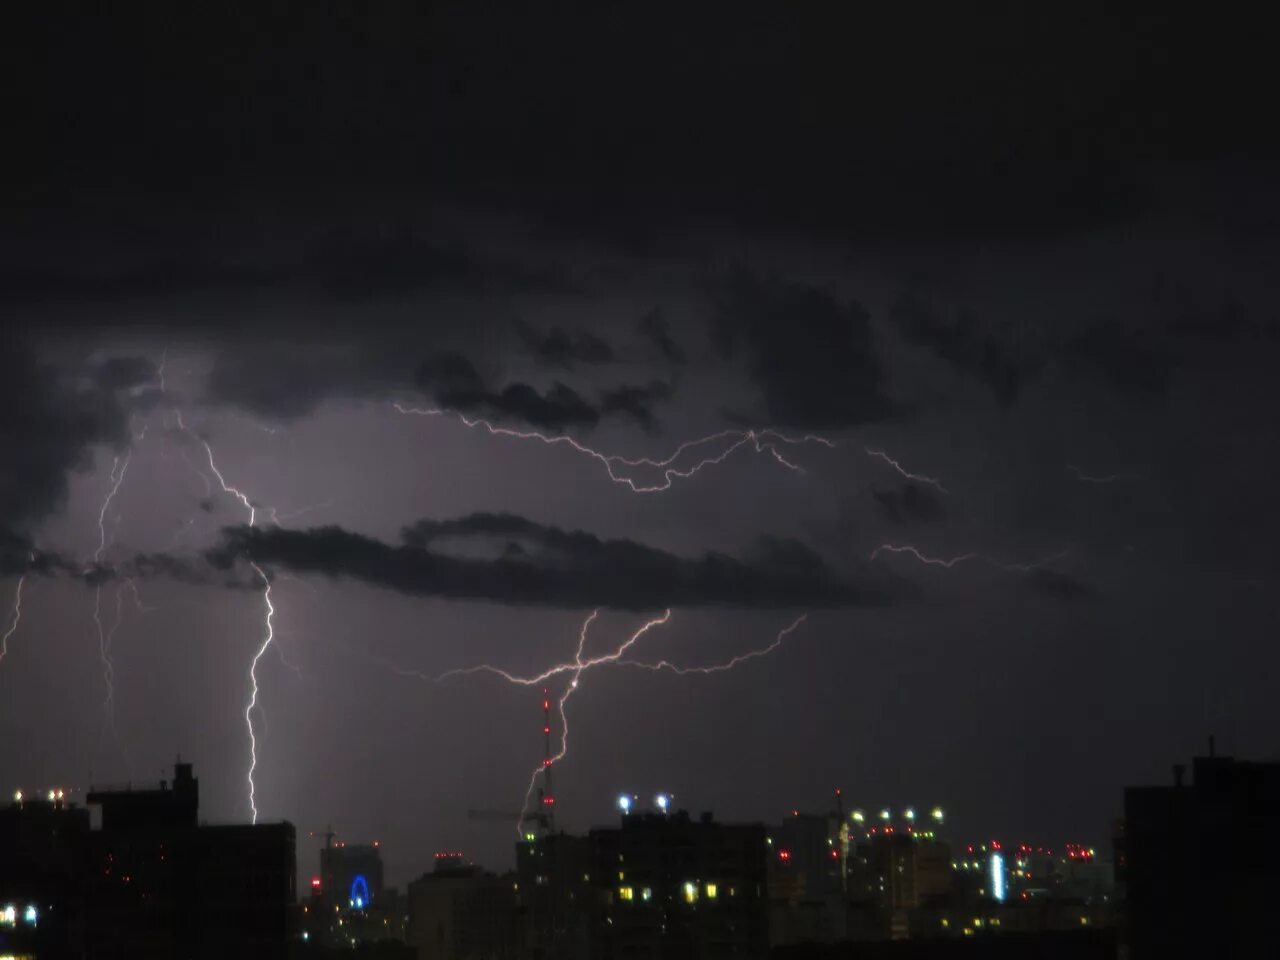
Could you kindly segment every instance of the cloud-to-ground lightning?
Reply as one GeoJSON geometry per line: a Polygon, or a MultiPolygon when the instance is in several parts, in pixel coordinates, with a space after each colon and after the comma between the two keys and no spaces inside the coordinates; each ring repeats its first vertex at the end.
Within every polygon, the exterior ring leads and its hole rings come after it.
{"type": "Polygon", "coordinates": [[[25,580],[25,574],[19,578],[16,586],[11,618],[8,626],[0,639],[0,662],[3,661],[8,651],[8,642],[17,630],[21,620],[22,606],[22,592],[25,580]]]}
{"type": "Polygon", "coordinates": [[[256,671],[259,662],[270,646],[274,637],[273,619],[275,611],[271,598],[271,583],[264,571],[255,563],[250,564],[262,580],[264,585],[263,597],[265,608],[265,636],[252,659],[249,670],[251,693],[244,714],[250,745],[250,762],[247,778],[251,822],[256,824],[258,813],[256,802],[256,787],[254,779],[257,763],[257,742],[253,719],[253,712],[258,706],[259,688],[256,671]]]}
{"type": "Polygon", "coordinates": [[[1063,549],[1053,554],[1029,563],[1008,563],[977,552],[971,552],[948,558],[927,555],[914,545],[895,545],[886,543],[879,546],[870,555],[869,560],[874,561],[883,554],[905,554],[926,565],[943,567],[949,569],[967,561],[976,560],[1003,571],[1026,573],[1053,563],[1064,558],[1070,553],[1070,549],[1063,549]]]}
{"type": "MultiPolygon", "coordinates": [[[[101,582],[95,584],[93,618],[98,639],[105,691],[103,707],[107,726],[115,743],[127,765],[129,761],[115,723],[114,704],[114,666],[111,655],[111,638],[119,624],[119,617],[110,637],[105,630],[101,618],[101,582]]],[[[117,455],[113,460],[109,487],[101,505],[98,517],[99,541],[93,556],[94,565],[99,564],[107,545],[105,519],[110,506],[124,482],[132,454],[131,449],[122,459],[117,455]]]]}
{"type": "MultiPolygon", "coordinates": [[[[627,653],[651,630],[668,622],[671,616],[670,608],[660,616],[646,621],[621,644],[609,652],[588,657],[584,653],[590,627],[600,615],[598,608],[584,620],[579,631],[577,647],[572,659],[557,663],[537,674],[519,675],[488,663],[447,671],[435,677],[386,664],[398,674],[441,682],[451,678],[487,672],[517,686],[539,686],[560,675],[568,675],[568,680],[556,703],[560,726],[560,748],[531,771],[522,806],[518,832],[522,835],[524,821],[531,817],[530,805],[539,778],[567,755],[569,734],[566,704],[580,685],[582,675],[590,669],[607,665],[630,666],[657,672],[666,670],[679,675],[699,674],[704,675],[728,671],[747,661],[766,656],[776,651],[807,618],[807,614],[802,614],[781,630],[767,646],[736,655],[723,662],[697,666],[681,666],[665,659],[653,662],[626,658],[627,653]]],[[[549,693],[544,689],[545,703],[549,709],[549,693]]]]}
{"type": "MultiPolygon", "coordinates": [[[[256,670],[260,660],[272,643],[274,636],[273,618],[275,610],[271,597],[271,580],[257,563],[250,563],[263,582],[264,624],[264,638],[252,658],[248,673],[250,693],[244,713],[249,742],[249,764],[246,777],[251,821],[256,823],[258,815],[256,803],[256,783],[254,777],[258,763],[256,735],[253,718],[255,709],[259,710],[260,689],[256,670]]],[[[258,511],[246,493],[229,484],[217,465],[211,444],[184,423],[180,409],[174,411],[178,428],[202,444],[206,452],[209,468],[224,492],[237,500],[248,512],[248,524],[251,528],[255,526],[258,511]]]]}

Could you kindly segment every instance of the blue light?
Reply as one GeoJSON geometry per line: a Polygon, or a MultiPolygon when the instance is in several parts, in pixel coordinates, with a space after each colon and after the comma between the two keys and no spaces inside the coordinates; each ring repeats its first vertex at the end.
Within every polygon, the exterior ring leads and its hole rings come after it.
{"type": "Polygon", "coordinates": [[[23,919],[26,924],[34,926],[38,921],[38,911],[36,905],[28,905],[25,910],[23,919]]]}
{"type": "Polygon", "coordinates": [[[990,854],[990,875],[993,898],[999,902],[1004,902],[1006,898],[1006,892],[1003,856],[998,851],[990,854]]]}
{"type": "Polygon", "coordinates": [[[356,875],[352,883],[349,896],[349,904],[356,909],[362,909],[371,902],[371,897],[367,881],[364,875],[356,875]]]}

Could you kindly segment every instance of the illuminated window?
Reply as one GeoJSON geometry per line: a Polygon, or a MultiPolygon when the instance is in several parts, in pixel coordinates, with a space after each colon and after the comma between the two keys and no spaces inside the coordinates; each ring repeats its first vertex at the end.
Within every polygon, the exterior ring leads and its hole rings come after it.
{"type": "Polygon", "coordinates": [[[705,883],[705,890],[706,896],[710,899],[715,899],[718,893],[717,884],[713,883],[705,883]]]}
{"type": "Polygon", "coordinates": [[[949,919],[945,918],[941,918],[941,925],[944,929],[949,928],[949,919]]]}
{"type": "Polygon", "coordinates": [[[623,901],[631,901],[634,899],[633,888],[629,886],[623,886],[619,888],[619,898],[623,901]]]}
{"type": "Polygon", "coordinates": [[[1089,923],[1089,918],[1086,916],[1082,916],[1079,918],[1081,926],[1087,926],[1089,923]]]}
{"type": "Polygon", "coordinates": [[[696,884],[686,881],[683,886],[683,895],[686,903],[692,904],[696,902],[698,897],[698,888],[696,884]]]}
{"type": "Polygon", "coordinates": [[[642,901],[649,902],[652,898],[652,888],[646,887],[642,889],[641,897],[642,901]]]}
{"type": "Polygon", "coordinates": [[[12,926],[16,925],[16,909],[12,904],[8,904],[0,912],[0,926],[12,926]]]}

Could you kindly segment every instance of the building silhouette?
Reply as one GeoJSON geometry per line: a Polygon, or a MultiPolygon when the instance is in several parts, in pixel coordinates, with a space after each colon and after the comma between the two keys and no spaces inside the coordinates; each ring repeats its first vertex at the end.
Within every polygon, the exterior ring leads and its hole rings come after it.
{"type": "Polygon", "coordinates": [[[1280,952],[1280,939],[1274,918],[1280,890],[1280,763],[1252,763],[1214,755],[1211,739],[1210,756],[1193,758],[1191,783],[1185,782],[1185,767],[1176,765],[1172,785],[1127,788],[1124,797],[1124,819],[1116,845],[1117,874],[1124,906],[1124,934],[1132,960],[1169,956],[1266,956],[1280,952]]]}
{"type": "Polygon", "coordinates": [[[101,827],[91,830],[89,812],[66,802],[58,790],[42,803],[19,798],[0,815],[0,903],[21,902],[36,922],[9,930],[0,923],[0,953],[70,958],[285,957],[291,945],[296,863],[294,827],[287,823],[209,826],[198,823],[198,783],[189,764],[178,763],[172,784],[162,781],[155,789],[107,788],[90,790],[87,805],[100,809],[101,827]]]}

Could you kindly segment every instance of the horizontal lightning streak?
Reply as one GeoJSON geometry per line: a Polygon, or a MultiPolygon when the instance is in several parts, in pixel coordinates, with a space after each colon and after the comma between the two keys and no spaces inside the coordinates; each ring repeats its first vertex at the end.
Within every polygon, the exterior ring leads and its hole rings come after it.
{"type": "Polygon", "coordinates": [[[667,491],[678,480],[690,478],[705,468],[722,463],[736,451],[750,443],[756,453],[768,453],[781,465],[795,472],[804,473],[803,468],[784,457],[777,448],[779,444],[792,446],[813,443],[833,448],[838,442],[814,435],[791,437],[772,429],[756,430],[725,430],[682,443],[665,459],[631,458],[601,452],[566,434],[552,434],[497,426],[485,419],[469,417],[441,409],[408,407],[397,402],[392,405],[401,414],[427,417],[452,416],[469,428],[482,428],[491,435],[526,440],[536,440],[550,446],[564,445],[601,463],[612,481],[626,487],[633,493],[653,493],[667,491]],[[720,452],[697,461],[687,468],[679,468],[673,465],[686,452],[709,444],[728,441],[728,445],[720,452]],[[618,466],[661,470],[663,478],[661,482],[646,485],[617,471],[618,466]]]}
{"type": "Polygon", "coordinates": [[[925,554],[913,545],[902,545],[882,544],[873,551],[868,560],[875,561],[882,553],[903,554],[911,556],[923,564],[943,567],[950,569],[966,561],[978,560],[1002,571],[1026,573],[1053,563],[1069,555],[1070,549],[1065,549],[1036,561],[1028,563],[1007,563],[976,552],[972,552],[949,558],[934,557],[925,554]]]}
{"type": "Polygon", "coordinates": [[[618,660],[619,666],[631,666],[653,671],[667,670],[678,675],[701,674],[710,674],[728,671],[745,661],[769,655],[779,648],[790,634],[796,630],[807,618],[807,613],[801,615],[790,624],[781,630],[770,644],[763,648],[736,655],[726,662],[709,665],[683,667],[664,659],[652,663],[633,660],[618,660]]]}

